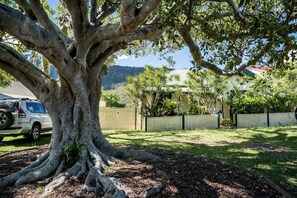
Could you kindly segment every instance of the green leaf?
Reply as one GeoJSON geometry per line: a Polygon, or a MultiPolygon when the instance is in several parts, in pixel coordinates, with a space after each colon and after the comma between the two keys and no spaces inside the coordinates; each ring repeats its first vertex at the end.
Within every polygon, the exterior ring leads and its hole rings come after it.
{"type": "Polygon", "coordinates": [[[238,5],[239,8],[243,6],[245,4],[245,0],[240,0],[239,4],[238,5]]]}

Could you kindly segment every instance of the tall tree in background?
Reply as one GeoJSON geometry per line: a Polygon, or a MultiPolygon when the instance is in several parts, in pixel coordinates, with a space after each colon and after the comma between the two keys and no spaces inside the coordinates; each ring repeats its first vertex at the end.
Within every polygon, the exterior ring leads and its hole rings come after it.
{"type": "Polygon", "coordinates": [[[262,98],[265,102],[267,107],[269,107],[270,111],[275,112],[292,112],[297,104],[297,64],[293,64],[292,66],[278,70],[273,69],[266,71],[263,75],[258,77],[252,81],[249,91],[245,94],[254,98],[262,98]]]}
{"type": "Polygon", "coordinates": [[[105,138],[100,128],[98,110],[102,77],[106,71],[106,63],[117,52],[125,48],[130,53],[149,53],[153,50],[160,50],[165,54],[187,45],[193,57],[195,66],[208,68],[219,74],[233,74],[250,65],[256,64],[260,61],[271,61],[281,65],[282,61],[289,56],[294,57],[292,49],[296,49],[296,38],[293,33],[297,31],[296,1],[286,0],[277,1],[273,0],[264,1],[260,0],[206,0],[200,1],[186,0],[123,0],[119,1],[105,0],[63,0],[59,8],[60,13],[59,24],[48,15],[49,8],[45,0],[0,0],[0,28],[1,32],[0,53],[0,67],[25,85],[46,107],[53,121],[53,130],[50,150],[35,162],[21,171],[1,179],[0,187],[12,185],[20,186],[25,183],[36,181],[55,174],[57,178],[46,187],[46,192],[50,192],[65,182],[69,177],[87,175],[83,192],[90,191],[104,190],[106,196],[123,197],[124,193],[118,188],[114,182],[104,175],[101,170],[109,161],[111,156],[124,153],[124,156],[144,156],[130,151],[122,151],[112,146],[105,138]],[[56,67],[60,77],[57,81],[51,78],[21,55],[22,51],[17,50],[20,45],[23,50],[39,53],[56,67]],[[63,158],[63,148],[73,145],[85,145],[81,157],[70,168],[65,170],[65,158],[63,158]]]}
{"type": "Polygon", "coordinates": [[[202,114],[205,113],[211,114],[215,107],[217,102],[221,100],[225,91],[227,87],[227,83],[226,79],[222,76],[218,75],[211,71],[207,70],[197,71],[188,72],[188,77],[185,83],[189,91],[189,99],[191,103],[190,112],[194,113],[196,108],[198,113],[202,114]]]}
{"type": "Polygon", "coordinates": [[[127,91],[126,89],[127,95],[136,105],[140,104],[142,109],[142,114],[145,116],[152,117],[156,116],[156,117],[170,114],[178,105],[178,101],[174,101],[172,98],[172,93],[178,93],[178,87],[170,86],[169,85],[170,80],[174,86],[174,82],[178,81],[179,76],[169,76],[169,69],[166,67],[155,68],[147,65],[143,73],[142,73],[137,77],[128,77],[126,85],[127,91]]]}

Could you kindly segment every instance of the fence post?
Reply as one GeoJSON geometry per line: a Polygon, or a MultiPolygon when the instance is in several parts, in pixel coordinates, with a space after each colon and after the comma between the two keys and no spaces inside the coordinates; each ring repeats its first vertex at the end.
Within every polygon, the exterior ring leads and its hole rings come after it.
{"type": "Polygon", "coordinates": [[[147,116],[145,116],[145,131],[147,131],[147,116]]]}
{"type": "Polygon", "coordinates": [[[267,126],[269,127],[270,126],[270,122],[269,111],[269,106],[267,106],[267,126]]]}
{"type": "Polygon", "coordinates": [[[135,107],[135,114],[134,119],[135,117],[135,124],[134,122],[135,126],[135,131],[137,128],[137,107],[135,107]]]}
{"type": "Polygon", "coordinates": [[[238,125],[238,119],[237,114],[238,114],[236,110],[235,115],[235,126],[237,129],[238,125]]]}
{"type": "Polygon", "coordinates": [[[182,114],[182,130],[185,130],[185,116],[186,115],[182,114]]]}
{"type": "Polygon", "coordinates": [[[220,129],[220,118],[221,112],[218,112],[217,114],[218,116],[218,120],[217,118],[218,124],[218,129],[220,129]]]}

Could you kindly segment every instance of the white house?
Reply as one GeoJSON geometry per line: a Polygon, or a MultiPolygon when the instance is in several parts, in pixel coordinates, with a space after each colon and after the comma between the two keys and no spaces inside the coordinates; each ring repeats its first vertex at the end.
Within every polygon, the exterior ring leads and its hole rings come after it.
{"type": "MultiPolygon", "coordinates": [[[[175,69],[177,70],[172,70],[169,72],[169,76],[179,75],[179,82],[173,81],[167,83],[169,86],[178,85],[180,89],[180,91],[185,94],[184,95],[178,99],[180,103],[179,109],[184,110],[188,109],[189,103],[189,102],[186,95],[189,94],[188,88],[186,86],[185,82],[187,79],[187,73],[191,71],[187,69],[175,69]]],[[[227,79],[227,84],[228,84],[226,92],[224,95],[224,99],[230,91],[234,89],[234,86],[239,87],[242,91],[246,91],[248,90],[250,86],[250,81],[244,81],[243,83],[240,76],[232,76],[227,79]]],[[[255,66],[253,67],[249,67],[244,70],[243,71],[243,75],[254,78],[255,77],[259,76],[263,76],[263,72],[269,68],[270,67],[264,66],[255,66]]],[[[229,106],[224,103],[218,102],[216,106],[217,107],[212,107],[217,110],[220,109],[223,111],[224,115],[229,116],[229,106]]],[[[171,96],[174,97],[174,94],[171,96]]]]}
{"type": "Polygon", "coordinates": [[[36,98],[31,91],[24,86],[24,85],[19,82],[13,81],[9,87],[5,88],[0,87],[0,99],[13,98],[23,98],[36,99],[36,98]]]}

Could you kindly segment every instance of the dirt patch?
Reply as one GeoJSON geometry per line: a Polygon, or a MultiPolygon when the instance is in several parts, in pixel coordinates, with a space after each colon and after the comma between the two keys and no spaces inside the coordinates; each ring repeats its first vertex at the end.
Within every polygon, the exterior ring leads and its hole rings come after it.
{"type": "MultiPolygon", "coordinates": [[[[121,183],[123,187],[128,193],[129,197],[138,197],[143,191],[160,183],[164,184],[164,189],[158,197],[183,197],[181,198],[205,197],[281,197],[277,192],[266,184],[261,182],[256,178],[241,170],[217,161],[182,153],[171,153],[167,151],[151,149],[148,151],[160,156],[162,160],[151,162],[143,162],[130,159],[124,161],[120,161],[106,169],[105,173],[114,178],[121,183]]],[[[36,149],[13,153],[0,157],[0,168],[1,172],[0,177],[4,176],[19,170],[29,164],[36,159],[36,155],[47,150],[47,146],[36,149]]],[[[18,189],[14,187],[7,188],[0,191],[0,197],[39,197],[43,192],[44,187],[51,179],[47,180],[25,185],[18,189]]],[[[78,179],[73,177],[64,185],[58,188],[51,197],[78,197],[78,191],[83,185],[83,179],[78,179]]],[[[101,195],[90,193],[82,197],[101,197],[101,195]]]]}

